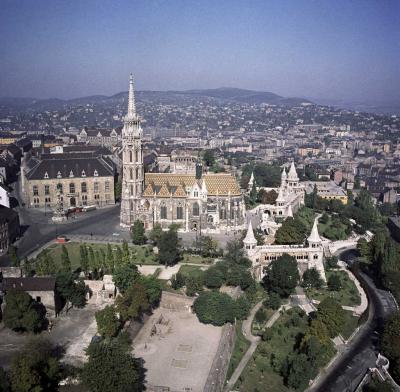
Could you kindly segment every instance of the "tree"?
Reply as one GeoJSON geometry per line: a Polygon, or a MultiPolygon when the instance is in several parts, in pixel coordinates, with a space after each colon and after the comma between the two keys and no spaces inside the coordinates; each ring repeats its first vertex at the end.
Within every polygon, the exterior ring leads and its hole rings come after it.
{"type": "Polygon", "coordinates": [[[85,306],[86,302],[86,296],[87,290],[85,285],[82,279],[75,280],[74,274],[70,272],[62,272],[57,275],[56,280],[56,290],[60,297],[67,305],[68,310],[68,302],[74,307],[81,308],[85,306]]]}
{"type": "Polygon", "coordinates": [[[136,220],[131,228],[131,234],[132,242],[136,245],[141,245],[145,244],[147,239],[146,240],[144,225],[142,221],[138,220],[136,220]]]}
{"type": "Polygon", "coordinates": [[[171,277],[171,287],[175,290],[177,290],[181,288],[185,285],[185,277],[179,272],[171,277]]]}
{"type": "Polygon", "coordinates": [[[12,266],[17,267],[20,265],[20,261],[17,255],[17,251],[15,246],[11,245],[8,250],[8,252],[11,262],[12,266]]]}
{"type": "Polygon", "coordinates": [[[321,320],[327,327],[329,332],[330,337],[335,337],[341,332],[341,328],[345,321],[345,312],[337,301],[331,297],[327,297],[319,303],[318,308],[317,318],[321,320]]]}
{"type": "Polygon", "coordinates": [[[235,302],[228,294],[211,291],[207,292],[203,292],[195,299],[193,307],[195,312],[200,322],[207,324],[210,323],[217,326],[221,326],[227,322],[233,322],[236,315],[235,302]]]}
{"type": "Polygon", "coordinates": [[[138,283],[135,283],[127,289],[122,296],[118,296],[115,302],[117,311],[119,312],[123,320],[132,319],[140,319],[142,316],[142,314],[150,309],[150,305],[146,289],[143,285],[138,283]]]}
{"type": "Polygon", "coordinates": [[[80,263],[82,271],[86,274],[85,275],[88,273],[89,269],[89,261],[87,248],[86,244],[81,244],[80,247],[80,263]]]}
{"type": "Polygon", "coordinates": [[[278,193],[274,190],[268,191],[268,192],[263,189],[261,189],[258,194],[258,200],[263,204],[268,204],[272,205],[276,203],[275,202],[278,196],[278,193]]]}
{"type": "Polygon", "coordinates": [[[200,250],[201,255],[204,257],[212,257],[216,255],[217,253],[218,241],[214,240],[212,237],[208,236],[201,236],[198,242],[198,246],[200,250]]]}
{"type": "Polygon", "coordinates": [[[400,382],[400,312],[398,311],[389,316],[384,325],[384,330],[382,338],[382,347],[384,355],[390,360],[390,371],[396,382],[400,382]]]}
{"type": "Polygon", "coordinates": [[[115,263],[113,254],[112,249],[110,244],[108,242],[107,246],[106,263],[110,272],[113,273],[114,269],[114,267],[115,263]]]}
{"type": "Polygon", "coordinates": [[[232,265],[241,265],[248,268],[251,266],[251,261],[245,256],[242,242],[236,241],[231,241],[227,243],[226,248],[226,252],[224,256],[223,260],[232,265]]]}
{"type": "Polygon", "coordinates": [[[113,280],[118,289],[123,293],[134,283],[139,274],[137,266],[132,263],[124,264],[117,265],[114,271],[113,276],[113,280]]]}
{"type": "Polygon", "coordinates": [[[205,271],[204,278],[204,282],[207,287],[212,288],[218,288],[222,286],[225,280],[224,275],[221,270],[215,267],[210,267],[209,269],[205,271]]]}
{"type": "Polygon", "coordinates": [[[203,160],[205,164],[209,167],[213,166],[215,164],[215,160],[214,151],[212,150],[206,150],[203,155],[203,160]]]}
{"type": "Polygon", "coordinates": [[[303,286],[309,288],[314,288],[318,289],[322,287],[323,283],[323,281],[321,277],[319,271],[314,268],[310,268],[305,271],[303,275],[303,286]]]}
{"type": "Polygon", "coordinates": [[[390,381],[381,381],[381,379],[377,377],[373,377],[371,381],[365,386],[364,387],[362,391],[365,392],[394,392],[395,390],[392,385],[390,381]]]}
{"type": "Polygon", "coordinates": [[[95,313],[95,317],[96,319],[98,332],[104,337],[108,338],[113,337],[117,335],[121,327],[121,323],[119,319],[118,319],[116,315],[115,308],[113,305],[107,305],[104,309],[100,310],[95,313]]]}
{"type": "Polygon", "coordinates": [[[362,237],[358,240],[357,245],[357,250],[359,251],[361,258],[362,256],[365,260],[370,261],[371,257],[371,247],[369,242],[363,237],[362,237]]]}
{"type": "Polygon", "coordinates": [[[123,240],[122,247],[122,262],[125,263],[125,264],[130,262],[130,254],[129,247],[127,241],[123,240]]]}
{"type": "Polygon", "coordinates": [[[283,371],[285,380],[287,385],[291,388],[298,390],[305,390],[313,376],[314,371],[312,366],[306,355],[301,353],[296,353],[287,359],[287,364],[284,366],[285,370],[283,371]]]}
{"type": "Polygon", "coordinates": [[[69,256],[68,251],[65,245],[63,243],[61,253],[61,259],[62,269],[65,271],[70,271],[71,269],[71,264],[69,256]]]}
{"type": "Polygon", "coordinates": [[[19,332],[23,331],[38,332],[45,327],[46,319],[45,317],[46,313],[46,309],[41,303],[37,302],[26,292],[17,290],[9,290],[5,297],[6,304],[3,316],[4,325],[9,328],[19,332]]]}
{"type": "Polygon", "coordinates": [[[176,231],[170,229],[166,232],[163,232],[158,244],[159,252],[158,257],[160,263],[169,266],[173,266],[179,261],[180,257],[180,248],[178,236],[176,231]]]}
{"type": "Polygon", "coordinates": [[[121,346],[116,339],[92,342],[86,351],[89,358],[83,367],[81,375],[83,383],[90,392],[123,392],[127,391],[138,392],[143,391],[143,370],[139,361],[134,358],[126,347],[121,346]]]}
{"type": "Polygon", "coordinates": [[[149,239],[154,242],[155,245],[157,245],[160,240],[163,233],[163,232],[161,224],[157,223],[153,226],[153,228],[149,234],[149,239]]]}
{"type": "Polygon", "coordinates": [[[25,392],[38,391],[49,392],[58,390],[58,384],[61,378],[61,371],[58,359],[55,354],[54,348],[48,340],[40,337],[38,337],[28,342],[21,352],[15,355],[11,363],[10,374],[11,388],[13,392],[25,392]]]}
{"type": "Polygon", "coordinates": [[[1,367],[0,368],[0,391],[5,392],[11,392],[11,387],[8,373],[1,367]]]}
{"type": "Polygon", "coordinates": [[[334,274],[330,276],[329,277],[327,283],[329,290],[334,291],[338,291],[342,288],[342,284],[340,276],[338,274],[334,274]]]}
{"type": "Polygon", "coordinates": [[[266,275],[264,278],[264,283],[269,290],[278,293],[282,297],[286,297],[291,294],[293,290],[297,285],[300,278],[297,266],[297,262],[295,258],[287,254],[283,254],[283,255],[272,261],[270,265],[266,269],[266,275]]]}
{"type": "Polygon", "coordinates": [[[337,256],[329,256],[331,257],[327,257],[325,261],[325,264],[328,269],[332,269],[337,268],[338,260],[337,256]]]}
{"type": "Polygon", "coordinates": [[[114,261],[115,261],[115,265],[118,266],[122,264],[123,262],[123,254],[122,250],[120,246],[117,246],[116,249],[116,253],[114,261]]]}
{"type": "Polygon", "coordinates": [[[47,249],[45,249],[40,256],[39,259],[36,263],[36,273],[40,276],[51,276],[55,274],[56,274],[57,270],[54,262],[49,253],[47,249]]]}
{"type": "Polygon", "coordinates": [[[289,217],[284,220],[281,226],[275,233],[275,244],[302,244],[307,236],[307,229],[303,222],[296,217],[289,217]]]}
{"type": "Polygon", "coordinates": [[[143,286],[144,286],[150,305],[154,308],[155,307],[159,304],[161,298],[162,290],[160,280],[153,276],[147,276],[139,275],[135,281],[143,286]]]}
{"type": "Polygon", "coordinates": [[[274,310],[276,310],[280,308],[282,302],[280,297],[279,294],[278,294],[274,292],[270,292],[267,298],[263,303],[263,305],[274,310]]]}

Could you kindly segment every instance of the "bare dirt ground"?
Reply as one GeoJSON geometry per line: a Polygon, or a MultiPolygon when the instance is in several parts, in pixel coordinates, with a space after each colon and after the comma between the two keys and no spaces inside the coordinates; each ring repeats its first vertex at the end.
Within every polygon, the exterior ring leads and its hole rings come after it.
{"type": "Polygon", "coordinates": [[[203,324],[198,321],[197,316],[188,310],[174,311],[163,308],[158,308],[145,324],[133,342],[135,356],[144,359],[144,366],[147,370],[146,375],[146,381],[150,390],[152,386],[164,386],[176,391],[189,390],[193,392],[202,392],[215,355],[221,335],[222,328],[203,324]]]}

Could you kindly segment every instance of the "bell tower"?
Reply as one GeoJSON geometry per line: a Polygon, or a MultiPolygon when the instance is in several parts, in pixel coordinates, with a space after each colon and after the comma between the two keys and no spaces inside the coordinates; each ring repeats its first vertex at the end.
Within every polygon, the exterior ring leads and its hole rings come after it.
{"type": "Polygon", "coordinates": [[[122,185],[120,222],[121,226],[130,228],[138,217],[141,198],[143,190],[144,178],[142,143],[142,130],[140,125],[140,121],[136,113],[133,77],[131,73],[129,85],[128,112],[124,119],[124,123],[122,133],[122,185]]]}

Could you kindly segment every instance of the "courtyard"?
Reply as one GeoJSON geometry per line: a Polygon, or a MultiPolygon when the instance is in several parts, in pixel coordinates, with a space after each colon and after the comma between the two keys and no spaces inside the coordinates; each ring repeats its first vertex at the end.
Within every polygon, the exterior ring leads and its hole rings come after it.
{"type": "Polygon", "coordinates": [[[189,390],[193,392],[199,392],[203,391],[221,336],[222,328],[203,324],[198,321],[197,316],[190,311],[190,303],[192,299],[186,299],[187,305],[178,304],[174,306],[170,301],[167,308],[163,303],[146,322],[134,340],[134,355],[143,359],[146,372],[146,379],[148,390],[152,391],[153,387],[165,387],[172,391],[180,391],[189,390]]]}

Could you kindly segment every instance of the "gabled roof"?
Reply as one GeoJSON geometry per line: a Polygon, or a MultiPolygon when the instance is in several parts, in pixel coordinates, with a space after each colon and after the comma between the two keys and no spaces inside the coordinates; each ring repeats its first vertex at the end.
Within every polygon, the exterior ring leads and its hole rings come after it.
{"type": "Polygon", "coordinates": [[[4,278],[2,282],[1,281],[2,290],[6,291],[9,290],[34,291],[55,291],[55,283],[56,279],[53,277],[25,277],[23,278],[4,278]]]}
{"type": "MultiPolygon", "coordinates": [[[[228,196],[229,194],[232,196],[239,196],[241,193],[239,186],[234,176],[230,174],[223,173],[219,174],[205,174],[203,177],[209,196],[228,196]]],[[[145,173],[145,181],[146,185],[149,183],[156,187],[165,184],[171,187],[176,187],[181,186],[185,188],[188,187],[193,187],[197,180],[196,179],[194,174],[184,174],[162,173],[145,173]]]]}

